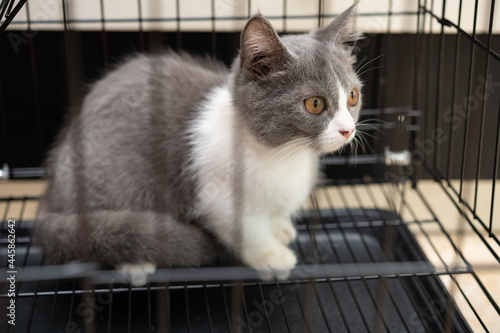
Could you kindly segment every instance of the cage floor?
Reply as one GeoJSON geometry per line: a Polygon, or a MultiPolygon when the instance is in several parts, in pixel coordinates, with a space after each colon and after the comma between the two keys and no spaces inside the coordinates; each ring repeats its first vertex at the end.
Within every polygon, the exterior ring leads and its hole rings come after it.
{"type": "MultiPolygon", "coordinates": [[[[490,327],[484,317],[480,319],[470,292],[462,286],[460,276],[472,277],[486,299],[492,297],[464,258],[452,265],[433,245],[428,235],[441,225],[440,220],[410,211],[421,206],[410,194],[395,193],[413,201],[413,208],[404,200],[391,199],[392,192],[384,192],[381,184],[360,184],[319,189],[298,220],[299,237],[291,246],[301,259],[288,282],[264,282],[254,279],[253,270],[239,266],[227,252],[211,265],[198,269],[160,270],[151,277],[151,283],[141,288],[133,288],[119,279],[113,271],[100,271],[84,264],[56,268],[43,265],[43,257],[38,249],[32,247],[29,235],[31,224],[28,218],[17,225],[18,244],[17,261],[23,269],[46,268],[20,274],[17,284],[17,320],[15,329],[0,318],[4,332],[163,332],[169,329],[173,332],[442,332],[476,331],[474,327],[490,327]],[[364,191],[372,194],[372,204],[365,200],[355,203],[351,199],[364,191]],[[395,213],[379,203],[384,200],[392,202],[391,206],[402,204],[405,208],[395,213]],[[434,253],[422,248],[417,239],[424,237],[429,241],[434,253]],[[462,299],[466,299],[466,321],[456,304],[462,299]],[[450,285],[454,286],[455,294],[449,295],[450,285]]],[[[7,205],[4,216],[17,205],[21,218],[34,197],[4,199],[7,205]]],[[[6,305],[8,300],[5,283],[0,291],[0,307],[6,305]]],[[[443,228],[441,233],[452,248],[456,245],[443,228]]],[[[6,246],[2,236],[2,254],[5,258],[6,246]]],[[[5,224],[1,228],[3,236],[6,232],[5,224]]],[[[495,311],[496,303],[490,302],[495,311]]]]}

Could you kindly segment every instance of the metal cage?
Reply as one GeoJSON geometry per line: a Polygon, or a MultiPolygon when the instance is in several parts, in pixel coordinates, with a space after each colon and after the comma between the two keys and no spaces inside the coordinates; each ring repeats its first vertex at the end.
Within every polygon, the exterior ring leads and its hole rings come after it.
{"type": "MultiPolygon", "coordinates": [[[[79,103],[82,80],[94,80],[106,66],[130,50],[155,50],[165,46],[213,55],[229,63],[238,46],[238,29],[263,2],[244,0],[207,0],[202,16],[187,12],[185,1],[166,1],[165,16],[147,10],[147,1],[129,1],[134,10],[125,17],[116,17],[106,0],[93,1],[94,17],[79,16],[80,3],[64,0],[48,0],[44,7],[34,0],[3,0],[0,4],[0,139],[1,178],[7,179],[0,184],[1,280],[0,300],[2,332],[424,332],[496,332],[500,330],[500,263],[498,173],[500,133],[500,48],[499,7],[494,0],[392,1],[361,7],[357,25],[370,29],[360,47],[358,70],[365,83],[365,106],[357,129],[365,133],[362,147],[323,158],[326,178],[304,205],[297,221],[298,238],[291,246],[300,260],[287,281],[260,282],[254,270],[242,265],[228,252],[202,268],[158,269],[143,287],[133,287],[116,271],[104,270],[94,263],[77,262],[59,266],[45,265],[43,253],[31,244],[30,230],[36,221],[39,195],[22,195],[24,183],[16,180],[43,177],[42,161],[67,109],[79,103]],[[21,186],[17,196],[4,189],[12,182],[21,186]],[[9,322],[14,299],[15,327],[9,322]],[[15,234],[15,256],[10,252],[12,241],[15,234]]],[[[308,13],[292,11],[299,1],[274,1],[275,9],[261,10],[283,34],[324,25],[348,5],[335,1],[307,1],[308,13]]]]}

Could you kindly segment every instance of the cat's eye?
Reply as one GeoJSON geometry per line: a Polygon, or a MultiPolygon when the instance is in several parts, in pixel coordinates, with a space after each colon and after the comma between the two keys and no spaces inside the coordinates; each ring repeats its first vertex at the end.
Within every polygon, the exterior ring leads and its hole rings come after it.
{"type": "Polygon", "coordinates": [[[316,114],[314,115],[321,113],[325,108],[325,103],[323,99],[319,97],[310,97],[304,101],[304,104],[306,108],[311,114],[316,114]]]}
{"type": "Polygon", "coordinates": [[[357,88],[353,88],[349,94],[348,97],[348,103],[350,106],[354,106],[357,104],[359,97],[359,92],[357,88]]]}

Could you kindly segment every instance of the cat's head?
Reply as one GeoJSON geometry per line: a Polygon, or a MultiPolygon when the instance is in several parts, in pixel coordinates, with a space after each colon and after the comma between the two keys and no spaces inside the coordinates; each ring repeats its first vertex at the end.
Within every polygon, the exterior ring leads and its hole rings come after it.
{"type": "Polygon", "coordinates": [[[323,153],[335,151],[352,140],[356,134],[355,126],[361,107],[361,96],[362,84],[355,71],[354,66],[356,60],[353,54],[353,44],[361,35],[354,30],[353,19],[356,6],[352,6],[339,16],[329,25],[306,34],[285,36],[280,38],[270,23],[260,14],[250,18],[241,35],[241,45],[240,56],[233,65],[232,84],[234,103],[252,134],[261,142],[272,147],[278,146],[299,138],[309,146],[323,153]]]}

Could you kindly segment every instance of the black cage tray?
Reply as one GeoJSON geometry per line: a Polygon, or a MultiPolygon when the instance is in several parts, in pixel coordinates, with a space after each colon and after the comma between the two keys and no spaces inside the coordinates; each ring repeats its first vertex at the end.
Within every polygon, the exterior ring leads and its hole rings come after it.
{"type": "MultiPolygon", "coordinates": [[[[199,282],[152,283],[142,288],[132,288],[124,284],[88,286],[79,280],[18,282],[18,296],[16,302],[16,326],[5,325],[5,317],[1,318],[3,332],[145,332],[409,332],[469,332],[470,329],[437,276],[431,273],[432,267],[410,231],[396,214],[378,209],[305,211],[298,223],[299,237],[291,246],[299,257],[299,264],[292,275],[294,280],[279,282],[264,282],[253,280],[231,281],[221,276],[221,281],[200,282],[205,278],[201,275],[197,276],[199,282]],[[379,273],[355,275],[349,269],[354,267],[361,271],[365,268],[383,267],[389,263],[396,265],[419,265],[421,273],[385,275],[379,273]],[[331,263],[346,269],[346,275],[338,274],[333,277],[314,277],[314,272],[331,263]]],[[[18,235],[27,235],[25,246],[18,243],[17,262],[24,262],[26,266],[41,265],[43,259],[40,252],[30,246],[28,234],[30,223],[19,226],[18,235]]],[[[216,266],[235,266],[230,254],[226,253],[217,259],[216,266]]],[[[7,301],[5,285],[0,299],[3,309],[7,301]]],[[[2,251],[5,256],[6,247],[2,245],[2,251]]]]}

